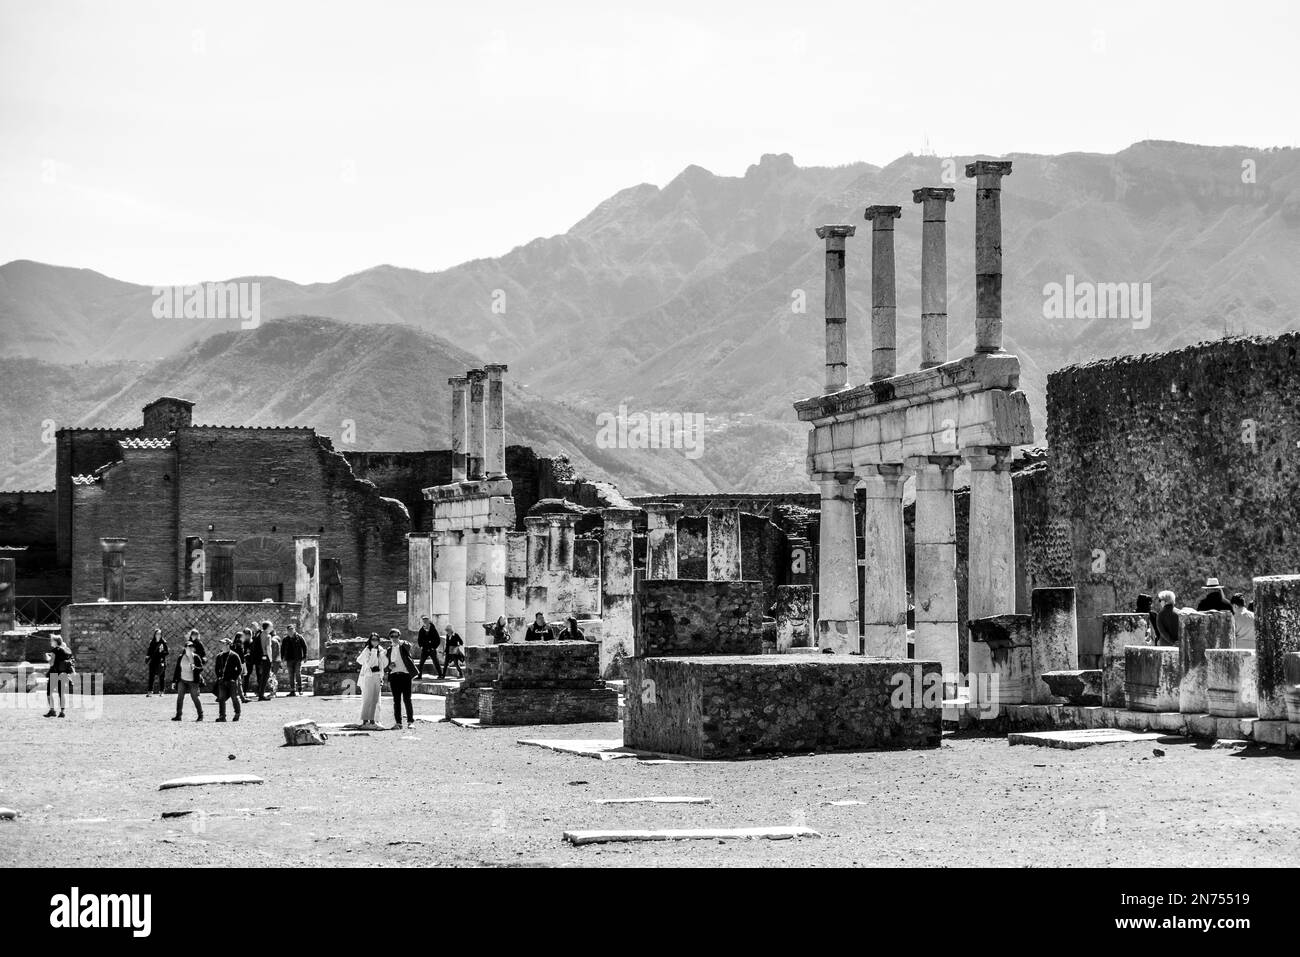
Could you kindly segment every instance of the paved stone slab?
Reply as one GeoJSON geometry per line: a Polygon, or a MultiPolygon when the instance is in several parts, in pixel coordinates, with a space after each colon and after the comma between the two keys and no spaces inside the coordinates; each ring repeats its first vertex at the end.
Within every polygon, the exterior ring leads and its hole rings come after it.
{"type": "Polygon", "coordinates": [[[449,718],[450,723],[458,727],[477,729],[483,727],[478,718],[449,718]]]}
{"type": "Polygon", "coordinates": [[[1050,732],[1026,732],[1008,734],[1008,745],[1034,745],[1066,749],[1077,749],[1096,745],[1139,742],[1158,739],[1167,736],[1160,733],[1138,733],[1115,729],[1084,729],[1050,732]]]}
{"type": "Polygon", "coordinates": [[[245,774],[211,774],[209,775],[197,775],[172,779],[161,783],[158,790],[164,790],[183,787],[231,784],[261,784],[265,783],[264,779],[253,775],[245,774]]]}
{"type": "Polygon", "coordinates": [[[705,797],[675,796],[651,796],[647,797],[603,799],[597,799],[595,803],[606,805],[641,804],[647,803],[656,804],[683,804],[702,805],[711,803],[711,798],[705,797]]]}
{"type": "Polygon", "coordinates": [[[799,837],[822,837],[819,832],[810,828],[792,827],[749,827],[745,828],[676,829],[642,830],[577,830],[564,832],[563,839],[577,846],[596,843],[695,840],[762,839],[783,840],[799,837]]]}
{"type": "Polygon", "coordinates": [[[519,739],[518,744],[538,747],[562,753],[594,758],[604,761],[625,758],[634,758],[645,764],[686,763],[718,763],[675,755],[625,747],[621,739],[519,739]]]}

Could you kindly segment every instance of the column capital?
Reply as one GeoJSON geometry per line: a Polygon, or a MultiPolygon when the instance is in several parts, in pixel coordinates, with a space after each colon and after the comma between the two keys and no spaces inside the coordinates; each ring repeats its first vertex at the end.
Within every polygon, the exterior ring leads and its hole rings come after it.
{"type": "Polygon", "coordinates": [[[612,524],[631,524],[642,510],[634,507],[611,506],[600,509],[600,513],[604,522],[612,524]]]}
{"type": "Polygon", "coordinates": [[[917,204],[926,204],[926,212],[930,213],[932,209],[942,214],[944,210],[943,204],[955,201],[955,189],[950,187],[923,187],[913,190],[913,202],[917,204]]]}
{"type": "Polygon", "coordinates": [[[893,230],[893,220],[901,217],[901,206],[893,205],[872,205],[865,208],[865,220],[872,222],[874,230],[893,230]]]}
{"type": "Polygon", "coordinates": [[[909,471],[918,472],[930,468],[936,468],[940,470],[954,470],[961,465],[962,459],[961,455],[921,455],[919,456],[910,456],[906,459],[904,464],[909,471]]]}
{"type": "Polygon", "coordinates": [[[494,376],[498,377],[503,373],[508,371],[508,365],[500,363],[490,363],[485,365],[483,371],[490,377],[494,376]]]}
{"type": "Polygon", "coordinates": [[[1012,459],[1012,449],[1008,446],[974,446],[962,450],[962,456],[974,471],[1010,471],[1012,459]]]}
{"type": "Polygon", "coordinates": [[[472,369],[466,372],[465,377],[469,382],[484,381],[487,377],[487,371],[484,369],[472,369]]]}
{"type": "Polygon", "coordinates": [[[835,242],[839,241],[839,248],[843,247],[842,240],[847,237],[853,237],[856,232],[856,226],[848,224],[832,224],[819,226],[815,229],[818,237],[827,240],[828,248],[832,248],[835,242]]]}
{"type": "Polygon", "coordinates": [[[856,486],[859,479],[858,473],[853,471],[837,471],[833,472],[814,472],[810,473],[811,480],[819,484],[823,484],[829,482],[835,482],[841,484],[852,484],[856,486]]]}
{"type": "Polygon", "coordinates": [[[103,553],[123,552],[128,542],[127,538],[114,537],[106,537],[99,539],[103,553]]]}
{"type": "Polygon", "coordinates": [[[883,463],[858,466],[856,472],[857,476],[861,479],[880,478],[890,479],[902,477],[904,473],[904,463],[883,463]]]}
{"type": "Polygon", "coordinates": [[[989,188],[996,189],[1000,188],[999,181],[1004,176],[1010,175],[1012,171],[1012,161],[1002,161],[979,160],[970,163],[965,166],[965,176],[969,178],[976,178],[980,181],[977,184],[978,188],[989,188]]]}
{"type": "MultiPolygon", "coordinates": [[[[321,537],[319,533],[305,533],[303,534],[295,534],[292,536],[294,541],[310,540],[314,541],[318,541],[321,537]]],[[[414,533],[417,534],[429,534],[427,533],[414,533]]]]}
{"type": "Polygon", "coordinates": [[[459,376],[455,376],[448,378],[448,384],[454,386],[465,386],[468,382],[468,376],[464,375],[459,376]]]}
{"type": "Polygon", "coordinates": [[[674,517],[681,514],[685,509],[682,504],[675,502],[649,502],[641,506],[648,515],[652,515],[670,517],[674,517]]]}

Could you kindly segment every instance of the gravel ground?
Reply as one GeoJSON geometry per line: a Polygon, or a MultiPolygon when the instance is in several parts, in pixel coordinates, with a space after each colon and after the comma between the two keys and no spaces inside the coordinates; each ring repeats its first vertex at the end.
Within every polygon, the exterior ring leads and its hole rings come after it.
{"type": "MultiPolygon", "coordinates": [[[[0,823],[0,866],[456,865],[515,866],[1115,865],[1204,867],[1242,865],[1293,866],[1300,857],[1300,753],[1264,748],[1235,753],[1180,739],[1095,747],[1077,751],[1007,745],[1004,739],[949,736],[937,751],[857,753],[721,763],[647,764],[632,760],[601,761],[518,745],[518,738],[619,738],[620,724],[468,729],[445,723],[418,723],[415,730],[331,739],[325,747],[284,747],[280,726],[290,720],[351,721],[359,710],[357,699],[284,698],[246,705],[243,721],[217,725],[212,697],[204,694],[205,722],[171,723],[172,698],[109,697],[98,720],[73,710],[65,720],[44,719],[40,708],[0,708],[0,805],[20,810],[19,820],[0,823]],[[815,827],[823,838],[776,841],[705,841],[573,847],[560,839],[564,829],[797,825],[815,827]],[[167,777],[233,771],[260,775],[266,784],[157,790],[167,777]],[[654,795],[710,796],[710,806],[598,805],[596,799],[654,795]],[[193,811],[185,818],[162,819],[171,811],[193,811]]],[[[441,699],[420,696],[417,714],[441,715],[441,699]]]]}

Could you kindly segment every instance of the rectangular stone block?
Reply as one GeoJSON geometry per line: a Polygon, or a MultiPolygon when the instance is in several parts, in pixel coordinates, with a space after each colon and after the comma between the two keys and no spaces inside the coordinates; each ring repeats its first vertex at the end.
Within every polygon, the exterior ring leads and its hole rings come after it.
{"type": "Polygon", "coordinates": [[[743,654],[758,655],[762,653],[762,622],[764,617],[766,589],[760,581],[708,581],[688,579],[649,579],[638,582],[636,596],[637,611],[634,644],[636,656],[645,657],[676,655],[743,654]]]}
{"type": "Polygon", "coordinates": [[[499,689],[510,688],[589,688],[601,684],[598,642],[585,641],[536,641],[496,645],[498,665],[498,672],[492,686],[499,689]]]}
{"type": "Polygon", "coordinates": [[[1215,648],[1206,650],[1206,695],[1209,713],[1219,717],[1255,717],[1257,712],[1256,657],[1254,651],[1242,649],[1215,648]]]}
{"type": "Polygon", "coordinates": [[[1256,635],[1258,714],[1261,719],[1276,720],[1287,719],[1285,658],[1289,653],[1300,652],[1300,575],[1258,577],[1253,580],[1256,606],[1256,635]]]}
{"type": "Polygon", "coordinates": [[[1031,593],[1031,657],[1033,676],[1028,689],[1030,701],[1038,703],[1059,703],[1063,700],[1054,695],[1041,677],[1048,672],[1071,671],[1078,669],[1078,648],[1075,591],[1072,587],[1034,588],[1031,593]]]}
{"type": "Polygon", "coordinates": [[[1145,712],[1179,711],[1179,692],[1181,673],[1179,666],[1180,649],[1172,647],[1126,647],[1126,698],[1129,710],[1145,712]]]}
{"type": "Polygon", "coordinates": [[[1179,688],[1179,710],[1188,713],[1204,713],[1208,711],[1206,650],[1211,649],[1230,649],[1232,645],[1232,615],[1226,611],[1188,612],[1178,614],[1180,679],[1179,688]]]}
{"type": "Polygon", "coordinates": [[[1300,653],[1292,652],[1284,656],[1284,698],[1286,713],[1286,718],[1289,722],[1300,723],[1300,653]]]}
{"type": "Polygon", "coordinates": [[[1209,714],[1185,714],[1185,726],[1189,735],[1200,738],[1213,739],[1217,737],[1217,718],[1209,714]]]}
{"type": "Polygon", "coordinates": [[[1032,680],[1032,642],[1031,615],[1004,614],[969,621],[970,640],[984,643],[988,648],[997,682],[999,703],[1003,706],[1030,702],[1030,684],[1032,680]]]}
{"type": "Polygon", "coordinates": [[[846,655],[790,656],[643,657],[628,660],[624,741],[628,747],[705,758],[733,758],[765,754],[878,749],[938,748],[942,732],[942,677],[940,663],[846,655]]]}
{"type": "Polygon", "coordinates": [[[1284,746],[1286,742],[1286,736],[1287,722],[1279,720],[1257,720],[1253,727],[1254,740],[1258,743],[1279,746],[1284,746]]]}
{"type": "Polygon", "coordinates": [[[617,721],[619,695],[615,690],[602,687],[576,688],[562,687],[540,688],[511,688],[494,687],[478,691],[478,718],[483,726],[520,725],[543,725],[609,722],[617,721]]]}
{"type": "Polygon", "coordinates": [[[1228,740],[1241,739],[1249,740],[1253,738],[1253,728],[1257,719],[1251,718],[1238,718],[1216,717],[1216,738],[1228,740]]]}
{"type": "Polygon", "coordinates": [[[1148,644],[1149,617],[1145,614],[1139,613],[1102,614],[1102,685],[1103,705],[1119,708],[1125,707],[1125,648],[1129,646],[1144,646],[1148,644]]]}

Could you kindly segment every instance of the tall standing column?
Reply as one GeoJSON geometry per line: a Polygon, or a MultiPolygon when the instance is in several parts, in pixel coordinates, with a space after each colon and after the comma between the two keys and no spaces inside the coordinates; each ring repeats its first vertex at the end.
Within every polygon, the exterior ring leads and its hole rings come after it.
{"type": "Polygon", "coordinates": [[[633,639],[634,568],[633,551],[633,522],[639,510],[633,508],[610,507],[602,509],[603,526],[601,544],[601,652],[602,674],[622,677],[621,659],[634,654],[633,639]]]}
{"type": "MultiPolygon", "coordinates": [[[[963,450],[963,456],[970,466],[969,541],[968,554],[968,615],[970,620],[1015,612],[1015,539],[1013,490],[1011,474],[1011,449],[1006,447],[974,447],[963,450]]],[[[990,674],[994,668],[987,644],[968,640],[968,674],[990,674]]]]}
{"type": "Polygon", "coordinates": [[[450,581],[448,577],[448,555],[443,551],[451,542],[452,533],[444,529],[439,529],[431,533],[431,570],[430,613],[433,624],[444,636],[450,624],[450,581]]]}
{"type": "Polygon", "coordinates": [[[549,610],[549,588],[550,521],[546,515],[525,516],[524,521],[527,539],[526,579],[525,584],[525,613],[530,623],[537,613],[547,614],[549,610]]]}
{"type": "Polygon", "coordinates": [[[103,574],[103,595],[109,602],[122,602],[126,600],[125,577],[125,561],[124,552],[127,541],[125,538],[101,538],[103,574]]]}
{"type": "Polygon", "coordinates": [[[406,536],[408,545],[408,586],[407,593],[408,629],[417,630],[422,626],[422,616],[432,616],[433,553],[431,536],[427,533],[411,533],[406,536]]]}
{"type": "Polygon", "coordinates": [[[16,623],[16,561],[12,558],[0,558],[0,632],[6,632],[14,630],[16,623]]]}
{"type": "Polygon", "coordinates": [[[504,585],[505,601],[505,614],[512,625],[516,623],[524,617],[527,603],[527,576],[528,536],[525,532],[505,531],[504,535],[506,556],[504,585]]]}
{"type": "Polygon", "coordinates": [[[818,237],[825,240],[825,345],[826,349],[825,392],[832,393],[844,389],[847,384],[846,292],[845,287],[845,238],[855,235],[856,227],[851,225],[823,225],[816,230],[818,237]]]}
{"type": "Polygon", "coordinates": [[[646,578],[651,580],[662,579],[674,579],[678,578],[677,523],[683,509],[680,504],[669,502],[645,503],[644,509],[647,517],[647,535],[646,578]]]}
{"type": "Polygon", "coordinates": [[[907,465],[914,471],[916,494],[914,546],[915,557],[914,596],[913,604],[915,609],[914,657],[919,660],[938,660],[945,676],[957,676],[960,671],[959,631],[957,622],[956,539],[954,504],[954,473],[961,460],[955,456],[930,456],[909,459],[907,465]]]}
{"type": "Polygon", "coordinates": [[[451,482],[464,482],[468,475],[467,459],[468,455],[468,439],[467,435],[468,415],[467,404],[468,376],[449,377],[448,382],[452,387],[451,431],[452,471],[451,482]]]}
{"type": "Polygon", "coordinates": [[[505,364],[489,364],[484,367],[487,374],[487,385],[485,469],[486,477],[490,479],[506,477],[504,406],[504,390],[503,373],[509,370],[505,364]]]}
{"type": "Polygon", "coordinates": [[[186,601],[204,601],[206,564],[203,538],[195,536],[187,536],[185,542],[185,566],[183,579],[184,583],[184,596],[186,601]]]}
{"type": "Polygon", "coordinates": [[[448,599],[448,626],[468,643],[467,628],[467,547],[465,541],[466,532],[456,531],[446,531],[444,541],[439,547],[439,573],[446,576],[448,599]]]}
{"type": "Polygon", "coordinates": [[[710,510],[707,514],[707,576],[709,580],[726,581],[739,581],[742,577],[740,510],[736,508],[710,510]]]}
{"type": "Polygon", "coordinates": [[[866,208],[865,219],[872,223],[872,273],[871,277],[872,305],[871,331],[872,381],[896,375],[896,332],[897,324],[895,268],[894,221],[901,217],[901,206],[874,205],[866,208]]]}
{"type": "Polygon", "coordinates": [[[1002,289],[1002,238],[1000,201],[1001,179],[1012,173],[1011,161],[977,161],[966,165],[965,176],[976,178],[976,353],[999,353],[1003,347],[1002,289]]]}
{"type": "Polygon", "coordinates": [[[321,599],[320,590],[320,540],[318,535],[295,535],[295,599],[299,606],[298,629],[306,644],[309,658],[317,658],[320,653],[321,599]]]}
{"type": "Polygon", "coordinates": [[[574,581],[577,515],[570,513],[555,513],[547,516],[550,524],[547,585],[549,610],[558,615],[573,614],[575,600],[574,581]]]}
{"type": "Polygon", "coordinates": [[[484,625],[487,619],[487,607],[486,592],[488,567],[491,559],[490,546],[487,532],[476,529],[464,532],[467,553],[465,605],[465,619],[466,629],[462,634],[467,646],[488,644],[484,625]]]}
{"type": "Polygon", "coordinates": [[[921,368],[929,368],[946,362],[948,337],[946,262],[946,204],[954,201],[956,191],[952,188],[927,187],[913,190],[913,201],[923,205],[922,269],[921,368]]]}
{"type": "Polygon", "coordinates": [[[487,555],[485,586],[485,622],[495,622],[500,617],[506,614],[506,586],[507,548],[505,531],[499,528],[487,528],[483,533],[487,555]]]}
{"type": "Polygon", "coordinates": [[[237,542],[233,540],[214,540],[209,541],[207,546],[209,589],[212,593],[212,601],[235,601],[234,550],[237,542]]]}
{"type": "Polygon", "coordinates": [[[839,654],[860,653],[861,645],[857,608],[858,596],[857,580],[858,576],[854,496],[858,476],[849,473],[822,473],[813,475],[821,490],[817,631],[819,647],[839,654]]]}
{"type": "Polygon", "coordinates": [[[906,658],[907,630],[906,551],[902,497],[905,478],[902,466],[897,463],[863,467],[859,472],[864,488],[864,509],[862,522],[864,543],[863,634],[864,655],[906,658]]]}
{"type": "Polygon", "coordinates": [[[470,370],[467,374],[469,385],[469,394],[467,424],[468,456],[467,467],[469,480],[478,481],[484,479],[484,461],[486,434],[485,401],[485,389],[487,374],[484,370],[470,370]]]}

